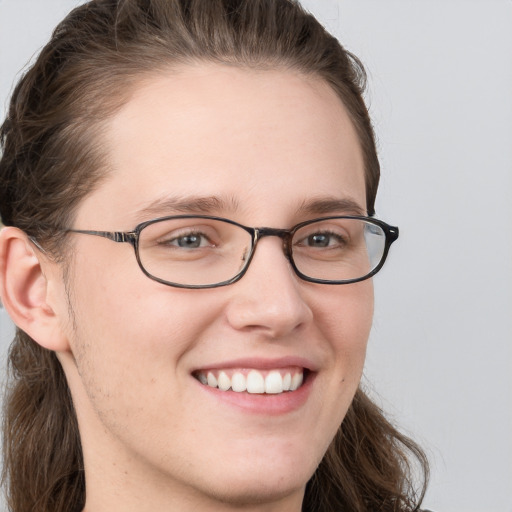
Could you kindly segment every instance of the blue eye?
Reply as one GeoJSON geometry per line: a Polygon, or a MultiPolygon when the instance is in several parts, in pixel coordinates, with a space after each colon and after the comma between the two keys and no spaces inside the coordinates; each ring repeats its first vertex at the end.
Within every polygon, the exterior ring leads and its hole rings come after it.
{"type": "Polygon", "coordinates": [[[324,232],[322,233],[315,233],[310,235],[305,238],[301,244],[309,247],[316,248],[324,248],[343,245],[345,242],[344,238],[338,234],[332,233],[324,232]]]}
{"type": "Polygon", "coordinates": [[[316,247],[325,247],[329,245],[330,241],[330,236],[323,234],[314,234],[316,235],[312,235],[307,238],[307,243],[309,246],[316,247]]]}
{"type": "Polygon", "coordinates": [[[177,245],[178,247],[185,248],[193,249],[209,245],[207,239],[201,234],[192,233],[190,234],[178,237],[169,242],[173,245],[177,245]]]}
{"type": "Polygon", "coordinates": [[[215,245],[210,238],[205,234],[198,231],[196,232],[183,232],[180,234],[174,232],[168,234],[160,239],[157,243],[159,246],[168,248],[189,250],[198,249],[209,247],[214,247],[215,245]]]}

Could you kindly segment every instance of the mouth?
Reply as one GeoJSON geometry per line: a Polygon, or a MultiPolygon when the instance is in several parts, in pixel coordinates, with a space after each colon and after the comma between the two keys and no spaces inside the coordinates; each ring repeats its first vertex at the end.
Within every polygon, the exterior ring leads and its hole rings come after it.
{"type": "Polygon", "coordinates": [[[302,367],[294,367],[277,368],[264,370],[251,368],[208,369],[195,371],[193,375],[202,385],[222,391],[229,391],[237,393],[264,394],[279,395],[277,394],[290,393],[296,391],[302,387],[307,379],[308,374],[308,370],[302,367]]]}

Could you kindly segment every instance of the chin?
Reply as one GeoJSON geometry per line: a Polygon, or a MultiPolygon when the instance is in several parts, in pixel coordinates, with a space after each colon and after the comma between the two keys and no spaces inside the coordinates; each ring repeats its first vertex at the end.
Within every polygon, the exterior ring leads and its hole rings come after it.
{"type": "Polygon", "coordinates": [[[251,504],[263,504],[295,498],[299,504],[302,500],[306,485],[316,469],[317,463],[308,463],[298,457],[294,457],[293,460],[282,460],[263,461],[248,457],[241,463],[234,462],[231,471],[228,467],[218,468],[214,475],[216,480],[210,481],[209,494],[218,501],[239,506],[251,504]]]}
{"type": "Polygon", "coordinates": [[[309,478],[300,479],[294,478],[282,478],[277,476],[271,479],[267,477],[263,479],[246,474],[246,478],[240,478],[235,482],[231,481],[227,482],[223,485],[219,482],[215,482],[207,492],[214,501],[240,507],[251,505],[266,504],[275,503],[280,501],[295,500],[299,503],[302,501],[306,484],[309,478]]]}

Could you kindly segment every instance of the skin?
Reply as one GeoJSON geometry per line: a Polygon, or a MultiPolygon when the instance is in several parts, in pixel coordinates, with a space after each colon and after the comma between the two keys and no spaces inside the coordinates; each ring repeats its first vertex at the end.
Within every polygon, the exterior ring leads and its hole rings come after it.
{"type": "MultiPolygon", "coordinates": [[[[138,268],[131,245],[85,235],[72,235],[74,253],[66,283],[60,266],[36,254],[43,271],[31,290],[32,303],[44,304],[52,316],[51,327],[41,331],[35,319],[27,328],[38,341],[56,350],[67,376],[77,412],[84,451],[87,491],[86,512],[120,511],[195,510],[300,511],[305,487],[343,419],[360,381],[373,311],[372,280],[345,286],[318,285],[300,280],[289,265],[278,237],[262,238],[247,274],[235,285],[205,290],[187,290],[165,286],[147,278],[138,268]],[[302,357],[313,371],[306,398],[284,412],[243,407],[204,387],[191,374],[199,368],[221,368],[225,362],[240,358],[267,362],[290,357],[302,357]]],[[[322,216],[322,212],[307,211],[300,206],[319,199],[350,200],[357,209],[337,208],[328,214],[364,213],[366,209],[362,153],[354,129],[340,100],[325,83],[288,70],[258,71],[203,64],[166,71],[141,83],[128,103],[107,124],[104,141],[111,167],[107,179],[80,204],[73,228],[128,232],[141,221],[177,213],[206,213],[198,209],[182,212],[165,203],[169,197],[216,197],[222,202],[208,212],[251,226],[286,228],[308,219],[322,216]]],[[[34,264],[34,248],[20,241],[10,244],[34,264]]],[[[10,231],[3,238],[17,238],[10,231]]]]}

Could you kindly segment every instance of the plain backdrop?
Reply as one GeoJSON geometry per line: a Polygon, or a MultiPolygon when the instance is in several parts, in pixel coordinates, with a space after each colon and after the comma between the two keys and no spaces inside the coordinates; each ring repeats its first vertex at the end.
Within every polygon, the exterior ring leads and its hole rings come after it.
{"type": "MultiPolygon", "coordinates": [[[[376,310],[364,381],[393,419],[422,443],[431,457],[433,476],[424,506],[440,512],[512,512],[512,180],[512,0],[306,0],[302,3],[317,15],[324,25],[364,62],[370,78],[367,99],[376,128],[382,167],[382,180],[376,216],[400,227],[400,238],[382,272],[376,279],[376,310]]],[[[14,80],[49,36],[51,29],[78,0],[0,0],[0,107],[3,113],[14,80]]],[[[0,309],[0,349],[5,352],[13,327],[0,309]]]]}

